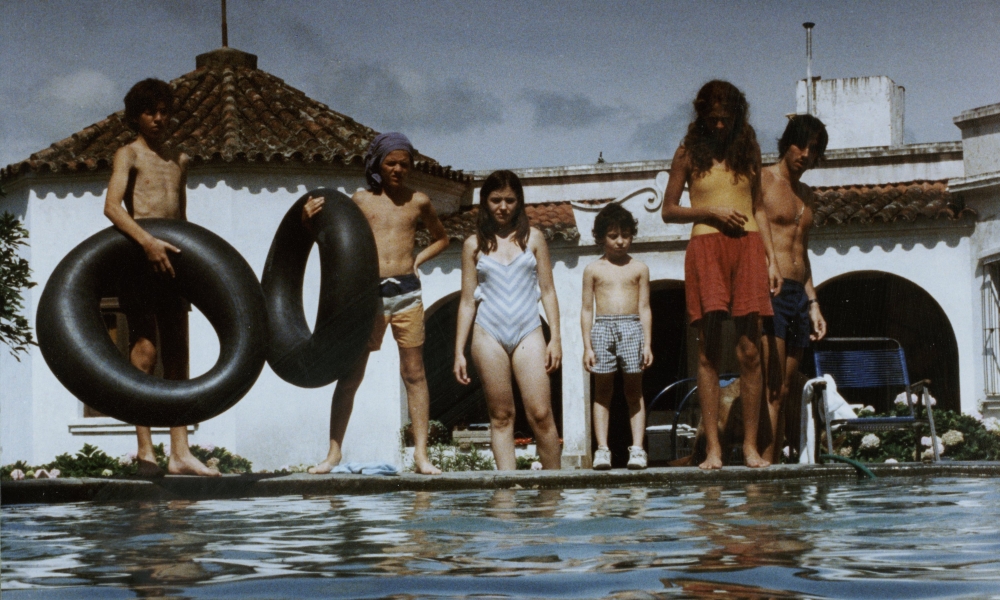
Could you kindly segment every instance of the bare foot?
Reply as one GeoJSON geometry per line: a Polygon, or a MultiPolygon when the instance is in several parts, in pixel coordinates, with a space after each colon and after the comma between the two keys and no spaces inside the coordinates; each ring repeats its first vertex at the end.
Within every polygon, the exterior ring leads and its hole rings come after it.
{"type": "Polygon", "coordinates": [[[340,460],[332,461],[328,458],[315,466],[309,468],[307,472],[311,474],[329,474],[333,468],[339,465],[340,460]]]}
{"type": "Polygon", "coordinates": [[[414,468],[416,473],[426,475],[436,475],[441,474],[441,470],[432,464],[430,460],[425,457],[419,457],[414,456],[414,468]]]}
{"type": "Polygon", "coordinates": [[[202,463],[192,455],[181,458],[177,458],[172,454],[169,459],[168,464],[168,473],[175,475],[193,475],[211,477],[217,477],[222,475],[218,469],[208,467],[202,463]]]}
{"type": "Polygon", "coordinates": [[[721,456],[717,456],[709,455],[703,463],[699,464],[699,468],[704,470],[708,470],[721,469],[723,466],[721,456]]]}
{"type": "Polygon", "coordinates": [[[160,468],[156,462],[142,459],[136,459],[137,471],[137,477],[153,478],[162,477],[165,475],[164,471],[160,468]]]}
{"type": "Polygon", "coordinates": [[[744,447],[745,465],[750,468],[767,468],[771,463],[763,458],[757,453],[756,448],[751,446],[752,447],[744,447]]]}

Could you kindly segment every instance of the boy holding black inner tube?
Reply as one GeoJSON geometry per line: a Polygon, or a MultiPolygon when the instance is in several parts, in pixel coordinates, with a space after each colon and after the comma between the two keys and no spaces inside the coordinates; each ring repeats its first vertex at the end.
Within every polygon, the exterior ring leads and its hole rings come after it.
{"type": "MultiPolygon", "coordinates": [[[[315,474],[329,473],[342,460],[342,443],[353,407],[354,397],[363,379],[370,352],[379,350],[386,330],[390,325],[399,349],[401,375],[406,389],[408,408],[414,439],[414,468],[420,474],[439,474],[440,470],[430,462],[427,452],[429,409],[429,394],[423,360],[424,323],[419,266],[442,252],[450,244],[445,229],[435,212],[428,196],[404,186],[405,179],[413,165],[415,150],[402,133],[389,132],[376,136],[365,153],[365,176],[370,189],[358,191],[351,197],[364,214],[373,231],[378,254],[383,315],[377,318],[366,351],[348,374],[337,382],[332,400],[330,424],[330,444],[327,457],[308,471],[315,474]],[[416,229],[421,220],[433,238],[428,246],[414,256],[416,229]]],[[[308,229],[312,217],[323,208],[324,197],[308,199],[303,208],[302,219],[308,229]]]]}
{"type": "MultiPolygon", "coordinates": [[[[149,374],[153,374],[157,360],[156,338],[159,334],[164,379],[187,379],[188,346],[188,303],[165,286],[165,278],[175,276],[170,259],[170,253],[181,253],[180,249],[149,234],[136,219],[149,218],[186,219],[186,181],[188,156],[165,145],[166,132],[173,105],[173,91],[168,83],[155,79],[146,79],[134,85],[124,98],[126,123],[138,133],[134,140],[115,152],[104,211],[115,227],[138,244],[145,253],[149,263],[123,276],[120,303],[129,325],[130,360],[134,366],[149,374]]],[[[168,469],[169,474],[219,476],[220,472],[203,464],[190,453],[186,426],[170,428],[171,445],[168,469]]],[[[150,477],[163,476],[163,471],[156,463],[150,427],[136,426],[138,442],[137,459],[138,475],[150,477]]]]}

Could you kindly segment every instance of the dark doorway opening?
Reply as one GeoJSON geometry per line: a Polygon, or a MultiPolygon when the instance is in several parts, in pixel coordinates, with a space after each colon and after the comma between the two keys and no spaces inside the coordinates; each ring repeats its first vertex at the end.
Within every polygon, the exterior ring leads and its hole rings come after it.
{"type": "MultiPolygon", "coordinates": [[[[930,392],[938,400],[937,408],[960,412],[960,389],[958,351],[956,339],[948,317],[934,299],[919,286],[901,277],[884,272],[864,271],[844,275],[826,282],[817,288],[818,299],[828,326],[828,335],[832,337],[888,337],[898,340],[904,349],[911,381],[931,379],[930,392]]],[[[873,397],[846,398],[851,402],[870,404],[880,411],[889,410],[894,399],[876,393],[873,397]]],[[[801,370],[808,374],[814,373],[812,355],[807,350],[801,370]]]]}

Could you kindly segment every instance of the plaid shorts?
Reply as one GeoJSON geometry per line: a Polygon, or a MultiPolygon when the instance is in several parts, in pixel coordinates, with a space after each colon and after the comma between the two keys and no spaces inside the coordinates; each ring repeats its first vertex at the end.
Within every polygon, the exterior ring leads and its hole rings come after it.
{"type": "Polygon", "coordinates": [[[596,357],[596,363],[593,369],[593,373],[604,374],[613,373],[620,367],[626,373],[633,374],[642,372],[642,351],[644,340],[642,326],[638,315],[597,315],[591,331],[591,339],[596,357]]]}

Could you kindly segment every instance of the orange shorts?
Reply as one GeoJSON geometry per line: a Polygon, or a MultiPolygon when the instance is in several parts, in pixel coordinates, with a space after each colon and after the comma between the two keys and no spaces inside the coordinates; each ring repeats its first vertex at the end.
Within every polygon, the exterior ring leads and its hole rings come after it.
{"type": "Polygon", "coordinates": [[[690,239],[685,256],[685,292],[688,316],[692,324],[698,321],[707,313],[715,311],[725,311],[735,318],[755,313],[761,316],[773,316],[773,311],[770,298],[768,271],[764,246],[759,232],[749,232],[744,236],[732,237],[719,233],[694,236],[690,239]]]}
{"type": "Polygon", "coordinates": [[[412,348],[422,346],[425,340],[424,319],[424,312],[422,304],[418,301],[415,305],[399,312],[384,311],[376,317],[371,336],[368,343],[368,351],[376,351],[380,350],[386,330],[391,324],[393,336],[400,348],[412,348]]]}

